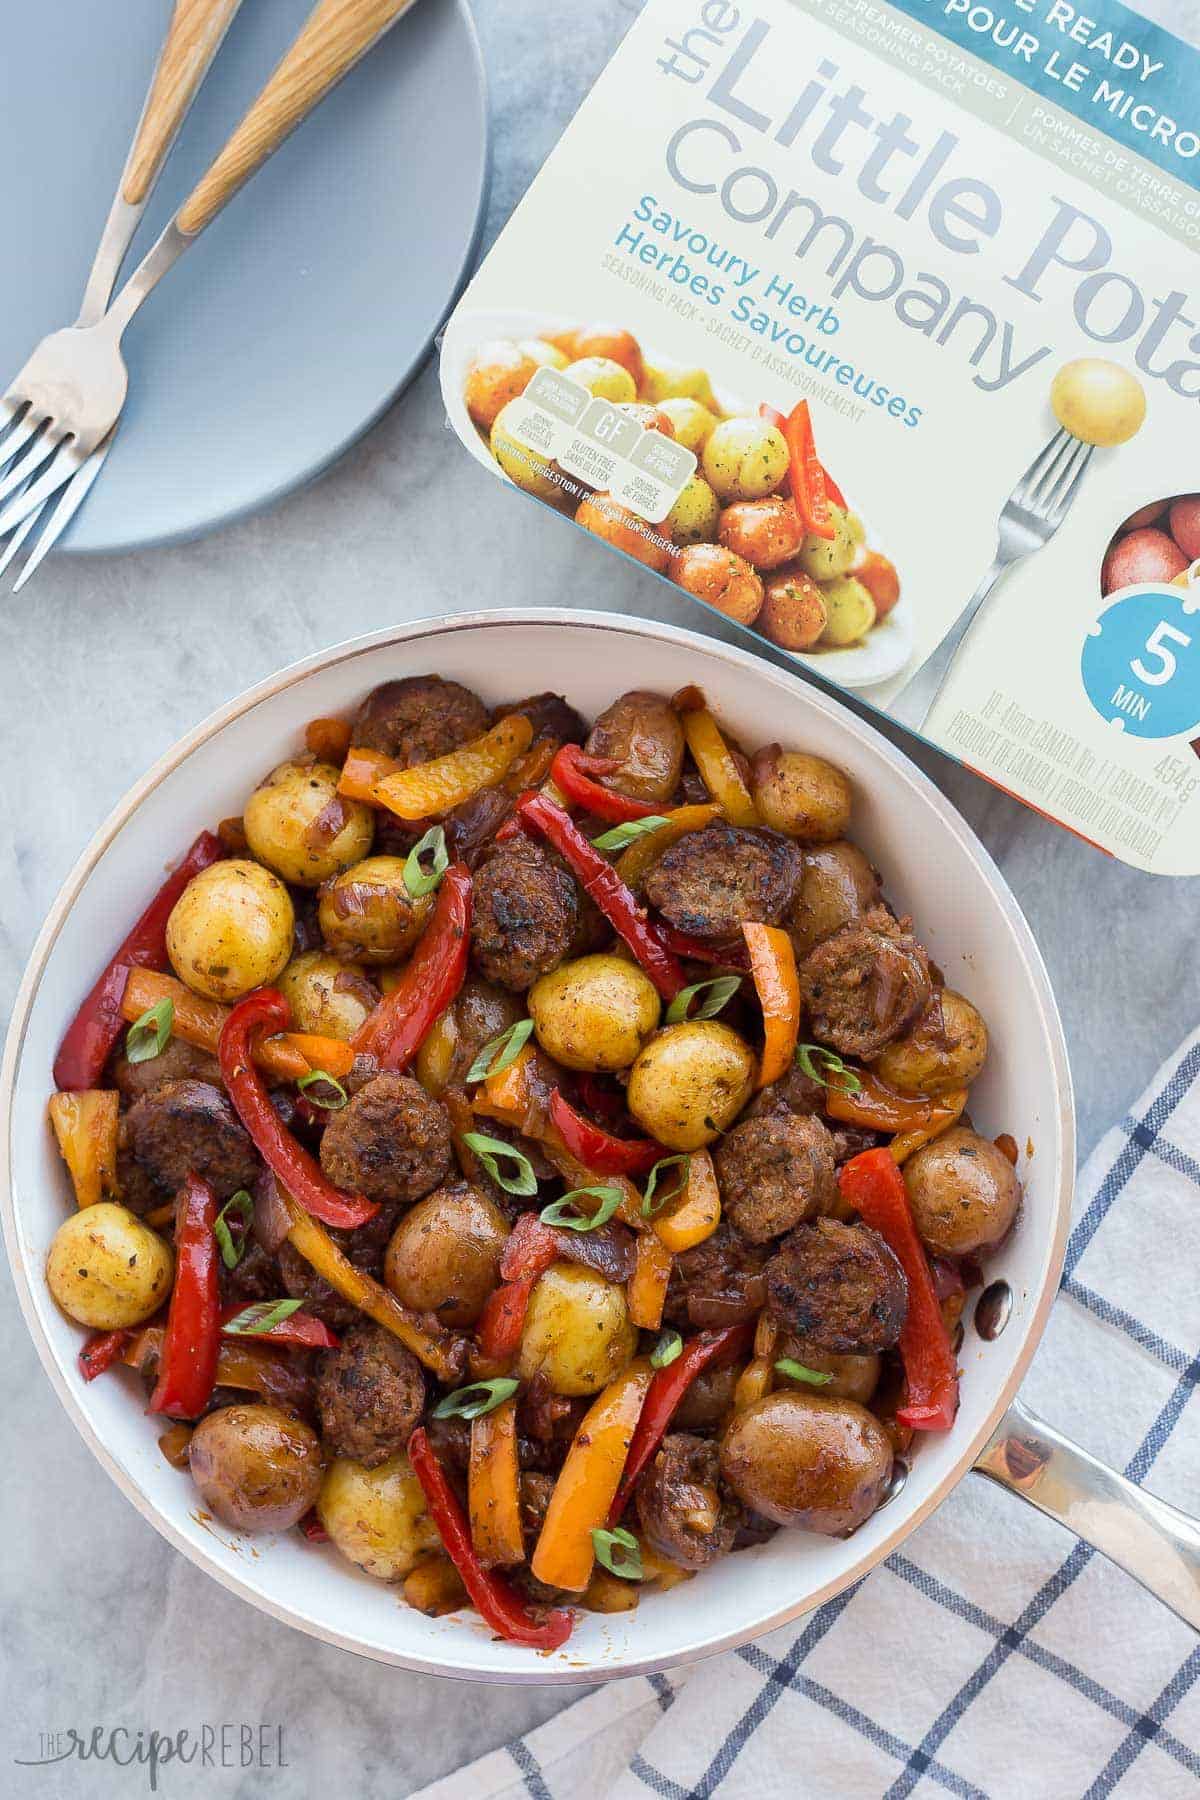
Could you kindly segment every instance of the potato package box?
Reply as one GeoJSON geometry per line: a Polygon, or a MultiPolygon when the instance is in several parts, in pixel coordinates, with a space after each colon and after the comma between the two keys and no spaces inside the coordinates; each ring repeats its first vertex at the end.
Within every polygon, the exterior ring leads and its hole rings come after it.
{"type": "Polygon", "coordinates": [[[494,473],[793,659],[798,669],[851,692],[1109,853],[1152,873],[1200,873],[1200,52],[1112,0],[649,0],[460,301],[442,340],[442,380],[449,417],[471,453],[494,473]]]}

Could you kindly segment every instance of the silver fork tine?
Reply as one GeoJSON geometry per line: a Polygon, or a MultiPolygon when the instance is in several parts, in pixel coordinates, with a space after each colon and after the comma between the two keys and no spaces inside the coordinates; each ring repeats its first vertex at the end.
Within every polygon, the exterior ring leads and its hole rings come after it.
{"type": "Polygon", "coordinates": [[[1062,444],[1067,439],[1067,434],[1060,430],[1040,450],[1019,480],[1014,491],[1013,498],[1025,505],[1034,487],[1056,455],[1062,444]]]}
{"type": "MultiPolygon", "coordinates": [[[[100,473],[111,448],[115,435],[115,427],[86,460],[66,486],[44,525],[40,535],[13,586],[12,593],[18,593],[35,572],[48,552],[65,530],[100,473]]],[[[31,511],[14,533],[14,544],[18,547],[32,528],[38,515],[31,511]]],[[[0,562],[0,575],[10,559],[7,550],[0,562]]]]}
{"type": "Polygon", "coordinates": [[[1044,510],[1060,482],[1065,468],[1074,457],[1075,441],[1064,433],[1063,440],[1030,496],[1030,503],[1036,510],[1044,510]]]}
{"type": "Polygon", "coordinates": [[[1079,444],[1052,500],[1050,514],[1052,521],[1056,526],[1061,523],[1072,503],[1092,457],[1093,446],[1079,444]]]}
{"type": "MultiPolygon", "coordinates": [[[[12,494],[33,474],[49,462],[53,465],[47,473],[55,474],[61,462],[58,453],[64,442],[63,435],[53,436],[47,433],[30,447],[25,456],[0,479],[0,502],[12,494]]],[[[29,497],[29,492],[8,505],[0,515],[0,534],[10,529],[24,517],[28,507],[25,503],[29,497]]],[[[68,467],[46,488],[46,494],[54,491],[64,480],[68,479],[72,470],[68,467]]]]}
{"type": "Polygon", "coordinates": [[[14,558],[36,523],[36,513],[32,511],[11,535],[0,556],[0,575],[2,575],[14,558]]]}
{"type": "Polygon", "coordinates": [[[20,453],[39,428],[42,422],[40,418],[33,418],[27,408],[21,417],[21,408],[13,407],[9,429],[0,438],[0,462],[7,463],[20,453]]]}

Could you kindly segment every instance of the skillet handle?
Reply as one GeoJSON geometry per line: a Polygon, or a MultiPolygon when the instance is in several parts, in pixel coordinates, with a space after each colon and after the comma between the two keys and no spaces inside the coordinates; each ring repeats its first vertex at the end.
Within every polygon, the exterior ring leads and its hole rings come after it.
{"type": "Polygon", "coordinates": [[[1017,1400],[1013,1403],[975,1464],[975,1470],[1014,1492],[1108,1557],[1196,1630],[1200,1632],[1200,1523],[1174,1506],[1151,1495],[1071,1441],[1017,1400]]]}

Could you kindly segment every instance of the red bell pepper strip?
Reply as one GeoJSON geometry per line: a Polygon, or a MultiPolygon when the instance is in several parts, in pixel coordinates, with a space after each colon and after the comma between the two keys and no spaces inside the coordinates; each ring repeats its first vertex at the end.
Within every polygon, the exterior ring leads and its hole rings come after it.
{"type": "Polygon", "coordinates": [[[900,1423],[919,1430],[944,1430],[952,1426],[958,1408],[959,1386],[955,1355],[943,1321],[932,1272],[915,1227],[902,1172],[887,1147],[866,1151],[844,1164],[839,1173],[840,1195],[887,1243],[902,1266],[908,1285],[908,1308],[899,1344],[907,1385],[907,1399],[896,1415],[900,1423]]]}
{"type": "MultiPolygon", "coordinates": [[[[828,500],[843,510],[847,510],[847,502],[844,494],[826,467],[822,463],[821,467],[824,478],[825,489],[828,500]]],[[[759,416],[773,424],[783,432],[787,424],[786,416],[765,402],[759,406],[759,416]]]]}
{"type": "Polygon", "coordinates": [[[53,1068],[54,1083],[59,1090],[93,1089],[99,1086],[104,1066],[124,1026],[120,1005],[130,966],[160,971],[167,970],[166,929],[168,918],[182,892],[194,876],[228,854],[218,837],[205,831],[199,835],[114,954],[80,1008],[62,1040],[53,1068]]]}
{"type": "Polygon", "coordinates": [[[282,1319],[267,1330],[226,1332],[225,1327],[247,1311],[250,1305],[259,1303],[236,1302],[223,1308],[220,1317],[222,1334],[237,1340],[251,1338],[266,1343],[304,1348],[331,1349],[339,1347],[340,1340],[325,1323],[314,1315],[300,1310],[282,1319]]]}
{"type": "Polygon", "coordinates": [[[356,1052],[374,1056],[382,1069],[401,1072],[416,1054],[433,1024],[455,998],[465,978],[468,957],[472,899],[471,874],[464,864],[458,862],[446,870],[439,885],[435,907],[397,985],[370,1014],[352,1042],[356,1052]]]}
{"type": "Polygon", "coordinates": [[[674,954],[667,950],[627,886],[623,883],[610,862],[587,839],[564,810],[542,792],[525,795],[517,802],[517,816],[549,841],[559,851],[577,876],[586,893],[594,900],[649,977],[664,1000],[671,1001],[686,983],[682,968],[674,954]]]}
{"type": "Polygon", "coordinates": [[[309,1542],[316,1543],[325,1543],[330,1541],[329,1536],[315,1511],[308,1512],[299,1524],[299,1529],[309,1542]]]}
{"type": "Polygon", "coordinates": [[[220,1253],[214,1229],[218,1206],[212,1187],[193,1173],[188,1174],[176,1239],[176,1270],[150,1411],[184,1419],[194,1419],[204,1411],[215,1385],[220,1341],[219,1273],[220,1253]]]}
{"type": "Polygon", "coordinates": [[[261,1157],[298,1204],[326,1225],[353,1229],[369,1221],[379,1210],[379,1203],[342,1193],[326,1179],[314,1157],[287,1131],[271,1103],[264,1081],[252,1059],[252,1042],[260,1031],[269,1034],[287,1029],[291,1017],[287,1000],[276,990],[263,988],[236,1003],[222,1027],[218,1050],[221,1074],[231,1102],[261,1157]]]}
{"type": "Polygon", "coordinates": [[[530,1296],[537,1281],[561,1254],[554,1232],[531,1212],[520,1215],[505,1246],[499,1267],[503,1285],[494,1290],[486,1302],[476,1326],[476,1334],[482,1354],[490,1361],[507,1362],[516,1352],[519,1346],[530,1296]]]}
{"type": "Polygon", "coordinates": [[[746,942],[717,942],[694,937],[660,920],[655,922],[653,928],[667,949],[683,959],[736,968],[748,971],[750,966],[746,942]]]}
{"type": "Polygon", "coordinates": [[[408,1445],[408,1458],[423,1490],[430,1513],[446,1551],[457,1570],[475,1608],[487,1624],[504,1640],[547,1652],[561,1647],[573,1630],[573,1614],[567,1608],[552,1609],[539,1621],[504,1577],[483,1567],[474,1549],[468,1521],[422,1425],[413,1433],[408,1445]]]}
{"type": "Polygon", "coordinates": [[[118,1329],[112,1331],[94,1334],[79,1353],[78,1364],[85,1381],[92,1381],[123,1356],[125,1350],[133,1335],[130,1329],[118,1329]]]}
{"type": "Polygon", "coordinates": [[[561,792],[573,803],[589,814],[613,824],[620,824],[654,815],[657,810],[654,806],[626,796],[601,784],[595,777],[613,773],[621,767],[621,759],[589,756],[576,744],[564,744],[556,753],[551,764],[550,777],[561,792]]]}
{"type": "Polygon", "coordinates": [[[789,452],[789,483],[793,499],[806,532],[827,540],[834,539],[836,531],[830,511],[824,471],[817,455],[808,401],[802,399],[787,417],[782,428],[789,452]]]}
{"type": "Polygon", "coordinates": [[[675,1361],[657,1372],[650,1383],[630,1445],[621,1481],[607,1519],[610,1528],[620,1519],[638,1478],[655,1454],[687,1390],[704,1369],[732,1362],[752,1345],[755,1325],[746,1322],[716,1331],[705,1331],[688,1341],[675,1361]]]}
{"type": "Polygon", "coordinates": [[[611,1134],[579,1113],[556,1087],[550,1095],[549,1117],[571,1155],[596,1174],[634,1175],[648,1172],[664,1153],[660,1145],[650,1139],[621,1139],[611,1134]]]}

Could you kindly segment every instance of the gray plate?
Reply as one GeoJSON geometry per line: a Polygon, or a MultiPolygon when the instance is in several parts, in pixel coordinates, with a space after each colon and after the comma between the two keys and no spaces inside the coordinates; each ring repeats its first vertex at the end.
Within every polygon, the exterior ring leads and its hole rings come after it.
{"type": "MultiPolygon", "coordinates": [[[[377,418],[421,364],[469,269],[481,226],[488,179],[487,105],[481,59],[466,0],[421,0],[214,223],[146,304],[125,337],[131,391],[107,467],[62,542],[67,551],[110,551],[196,535],[270,502],[326,467],[377,418]]],[[[119,0],[118,10],[94,0],[44,0],[7,8],[0,68],[0,159],[5,278],[0,285],[0,379],[7,383],[43,332],[72,320],[165,29],[167,0],[119,0]]],[[[214,155],[310,12],[311,0],[247,0],[236,19],[166,169],[126,266],[130,269],[214,155]]]]}

